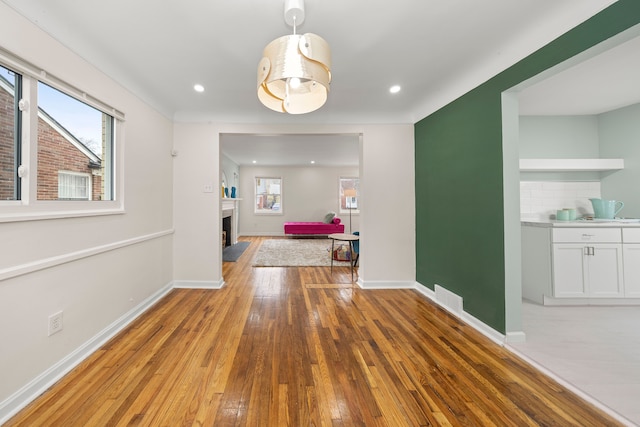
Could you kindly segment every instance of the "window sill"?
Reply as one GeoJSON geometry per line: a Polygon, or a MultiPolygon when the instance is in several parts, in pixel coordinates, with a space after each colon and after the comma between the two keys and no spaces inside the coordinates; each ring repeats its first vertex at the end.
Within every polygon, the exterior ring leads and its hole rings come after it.
{"type": "Polygon", "coordinates": [[[92,208],[85,208],[81,207],[69,209],[64,209],[56,207],[39,205],[40,206],[25,206],[18,202],[10,202],[6,204],[0,204],[0,223],[45,220],[52,219],[75,218],[95,216],[114,215],[124,214],[125,210],[122,206],[112,204],[108,207],[92,208]]]}

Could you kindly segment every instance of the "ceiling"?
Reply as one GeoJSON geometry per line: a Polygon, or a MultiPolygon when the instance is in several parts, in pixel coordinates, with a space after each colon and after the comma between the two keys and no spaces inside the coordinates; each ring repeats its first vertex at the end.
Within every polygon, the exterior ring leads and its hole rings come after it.
{"type": "Polygon", "coordinates": [[[253,165],[255,160],[255,166],[311,166],[318,167],[355,166],[359,165],[359,136],[344,134],[303,135],[299,134],[272,135],[222,134],[221,139],[221,145],[223,153],[238,165],[253,165]]]}
{"type": "Polygon", "coordinates": [[[635,104],[640,102],[640,37],[635,37],[555,74],[519,92],[519,111],[521,115],[595,115],[635,104]]]}
{"type": "MultiPolygon", "coordinates": [[[[313,32],[327,40],[332,50],[332,84],[327,103],[320,110],[304,115],[288,115],[271,111],[259,103],[256,94],[257,64],[267,43],[293,31],[283,20],[284,0],[169,0],[160,4],[155,0],[78,1],[74,0],[1,0],[172,120],[186,122],[212,121],[226,123],[283,124],[414,123],[521,59],[616,1],[614,0],[384,0],[305,0],[306,18],[297,33],[313,32]],[[398,94],[390,94],[388,88],[395,83],[403,87],[398,94]],[[203,84],[205,91],[199,94],[192,89],[195,83],[203,84]]],[[[307,140],[309,135],[274,140],[272,136],[235,135],[228,138],[233,144],[246,147],[250,154],[265,151],[265,156],[272,152],[264,147],[280,145],[277,158],[282,159],[304,147],[317,157],[294,160],[306,164],[328,152],[327,145],[339,150],[343,136],[325,136],[307,140]],[[325,150],[311,149],[312,142],[325,144],[325,150]]],[[[254,159],[243,155],[240,164],[254,159]]]]}

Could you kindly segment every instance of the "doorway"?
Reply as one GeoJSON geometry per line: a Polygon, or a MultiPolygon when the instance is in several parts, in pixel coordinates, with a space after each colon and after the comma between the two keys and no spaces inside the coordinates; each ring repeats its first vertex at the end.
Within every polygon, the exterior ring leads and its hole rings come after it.
{"type": "MultiPolygon", "coordinates": [[[[593,306],[551,307],[513,298],[508,300],[507,311],[520,313],[519,321],[527,342],[513,342],[509,345],[543,369],[558,377],[587,399],[599,405],[603,404],[636,423],[640,423],[640,415],[634,402],[624,396],[637,396],[640,391],[640,377],[629,373],[640,372],[640,354],[637,347],[640,337],[636,326],[640,320],[640,307],[597,307],[593,306]]],[[[625,82],[616,66],[637,75],[640,65],[640,25],[629,30],[517,86],[503,95],[503,115],[505,163],[505,178],[518,183],[524,178],[550,182],[602,180],[603,189],[608,176],[600,172],[534,172],[528,175],[521,173],[516,166],[521,157],[522,115],[529,115],[539,122],[546,121],[540,117],[561,117],[560,121],[567,122],[566,117],[583,117],[589,114],[604,114],[614,104],[618,110],[640,102],[640,87],[634,77],[635,88],[622,84],[623,97],[615,99],[617,83],[625,82]],[[611,88],[610,94],[593,94],[590,100],[584,98],[590,89],[611,88]],[[611,82],[611,76],[618,76],[616,82],[611,82]],[[571,100],[579,100],[578,105],[572,105],[571,100]],[[604,77],[605,83],[595,83],[604,77]],[[577,83],[587,84],[582,89],[577,83]],[[624,62],[622,66],[616,57],[624,62]]],[[[514,232],[508,243],[513,249],[520,248],[519,218],[514,218],[513,212],[517,211],[520,216],[533,213],[522,203],[520,188],[505,186],[505,222],[509,218],[511,223],[504,226],[514,232]]],[[[563,142],[557,140],[555,149],[573,150],[575,157],[596,157],[606,151],[598,148],[594,155],[589,155],[585,147],[557,147],[563,142]]],[[[558,152],[547,156],[540,152],[532,155],[530,150],[524,149],[525,156],[572,158],[570,154],[558,152]]],[[[539,212],[542,219],[549,219],[556,207],[549,205],[546,211],[539,212]]],[[[603,132],[596,130],[598,139],[603,132]]]]}

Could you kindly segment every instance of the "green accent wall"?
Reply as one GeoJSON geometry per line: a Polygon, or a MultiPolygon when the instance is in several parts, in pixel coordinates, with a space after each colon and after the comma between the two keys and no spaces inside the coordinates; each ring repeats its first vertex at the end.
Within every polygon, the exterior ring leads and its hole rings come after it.
{"type": "Polygon", "coordinates": [[[436,283],[463,297],[465,311],[498,331],[505,333],[505,282],[503,176],[502,165],[502,123],[501,96],[502,92],[639,23],[640,19],[640,0],[621,0],[481,85],[415,124],[416,228],[416,278],[419,283],[433,290],[436,283]]]}

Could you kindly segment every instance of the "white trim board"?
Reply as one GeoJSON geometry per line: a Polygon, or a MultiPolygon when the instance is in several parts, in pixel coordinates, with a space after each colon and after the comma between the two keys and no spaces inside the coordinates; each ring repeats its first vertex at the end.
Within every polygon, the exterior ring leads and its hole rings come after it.
{"type": "Polygon", "coordinates": [[[359,277],[356,283],[357,283],[360,288],[365,289],[415,289],[415,282],[411,281],[371,281],[361,280],[359,277]]]}
{"type": "Polygon", "coordinates": [[[225,286],[225,282],[222,278],[217,281],[204,281],[182,280],[177,280],[172,283],[174,283],[173,288],[188,289],[220,289],[225,286]]]}
{"type": "Polygon", "coordinates": [[[71,262],[121,248],[170,235],[174,233],[173,229],[166,230],[110,243],[60,255],[42,259],[14,266],[8,268],[0,269],[0,281],[16,277],[59,265],[71,262]]]}

